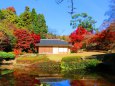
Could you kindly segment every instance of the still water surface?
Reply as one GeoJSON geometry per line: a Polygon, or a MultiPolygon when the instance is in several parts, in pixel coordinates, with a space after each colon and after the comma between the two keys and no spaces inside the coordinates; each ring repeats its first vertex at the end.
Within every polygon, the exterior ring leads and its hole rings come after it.
{"type": "Polygon", "coordinates": [[[1,70],[0,73],[0,86],[115,86],[115,77],[113,76],[106,75],[102,74],[104,75],[90,74],[74,74],[70,73],[69,75],[69,73],[62,75],[59,74],[59,75],[54,76],[50,74],[51,76],[48,75],[48,77],[46,73],[44,77],[42,73],[42,77],[38,75],[34,75],[27,73],[21,73],[24,71],[21,71],[17,70],[19,71],[5,70],[1,70]]]}

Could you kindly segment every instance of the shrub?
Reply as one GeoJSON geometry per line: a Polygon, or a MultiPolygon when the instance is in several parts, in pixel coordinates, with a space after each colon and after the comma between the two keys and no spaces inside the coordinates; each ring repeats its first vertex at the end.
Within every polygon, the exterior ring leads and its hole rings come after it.
{"type": "Polygon", "coordinates": [[[62,62],[69,62],[72,61],[70,62],[75,61],[73,62],[80,61],[81,60],[81,56],[70,56],[62,58],[62,62]]]}
{"type": "Polygon", "coordinates": [[[15,58],[15,55],[11,52],[7,53],[7,52],[0,51],[0,58],[7,59],[11,59],[15,58]]]}
{"type": "Polygon", "coordinates": [[[96,59],[90,59],[92,60],[89,59],[85,61],[86,68],[89,69],[95,68],[97,65],[98,64],[102,62],[96,59]]]}
{"type": "Polygon", "coordinates": [[[78,56],[79,57],[72,56],[74,57],[66,57],[62,59],[61,66],[62,71],[71,71],[80,69],[81,70],[85,70],[90,69],[96,67],[96,65],[100,62],[96,59],[89,59],[83,60],[78,56]]]}
{"type": "Polygon", "coordinates": [[[80,64],[81,60],[82,59],[78,56],[79,57],[73,56],[69,56],[71,57],[64,57],[61,62],[61,65],[62,71],[68,71],[75,70],[81,68],[79,69],[84,69],[84,65],[80,64]]]}

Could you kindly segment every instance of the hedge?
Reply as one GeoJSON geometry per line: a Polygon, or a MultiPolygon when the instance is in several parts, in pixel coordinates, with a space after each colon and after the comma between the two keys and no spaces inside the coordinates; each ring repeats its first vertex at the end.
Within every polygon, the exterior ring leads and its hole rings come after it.
{"type": "Polygon", "coordinates": [[[15,54],[11,52],[6,52],[0,51],[0,58],[7,59],[14,59],[15,58],[15,54]]]}

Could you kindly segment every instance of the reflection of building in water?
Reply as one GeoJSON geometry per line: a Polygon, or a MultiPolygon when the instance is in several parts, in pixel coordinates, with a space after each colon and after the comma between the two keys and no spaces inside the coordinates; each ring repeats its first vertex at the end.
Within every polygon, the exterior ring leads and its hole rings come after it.
{"type": "Polygon", "coordinates": [[[47,82],[49,85],[54,86],[71,86],[70,83],[70,81],[68,80],[61,80],[63,81],[55,82],[47,82]]]}
{"type": "Polygon", "coordinates": [[[40,81],[41,83],[54,82],[59,82],[65,80],[63,78],[58,76],[59,77],[53,77],[55,76],[50,77],[46,76],[47,77],[39,77],[35,79],[41,80],[40,81]]]}

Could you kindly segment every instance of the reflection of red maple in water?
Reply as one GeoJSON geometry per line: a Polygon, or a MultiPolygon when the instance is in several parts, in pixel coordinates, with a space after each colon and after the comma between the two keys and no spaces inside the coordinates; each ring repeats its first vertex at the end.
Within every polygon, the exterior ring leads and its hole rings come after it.
{"type": "Polygon", "coordinates": [[[40,80],[35,79],[35,76],[34,76],[23,74],[19,72],[15,71],[14,74],[15,82],[15,86],[35,86],[35,84],[40,85],[40,80]]]}
{"type": "MultiPolygon", "coordinates": [[[[21,71],[15,71],[14,73],[10,74],[7,76],[0,78],[0,86],[35,86],[35,84],[40,85],[40,80],[35,79],[36,76],[34,76],[26,74],[28,72],[24,73],[24,71],[19,72],[21,71]]],[[[113,83],[107,82],[109,81],[101,78],[99,79],[95,78],[97,79],[88,79],[84,77],[84,79],[78,80],[71,80],[70,82],[71,86],[115,86],[115,83],[111,84],[113,83]]]]}
{"type": "Polygon", "coordinates": [[[71,81],[71,86],[115,86],[115,84],[111,84],[111,83],[104,81],[106,80],[97,79],[99,80],[94,79],[90,80],[89,79],[85,80],[75,80],[71,81]]]}

